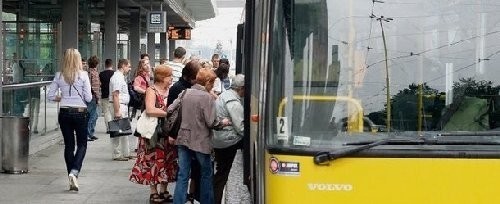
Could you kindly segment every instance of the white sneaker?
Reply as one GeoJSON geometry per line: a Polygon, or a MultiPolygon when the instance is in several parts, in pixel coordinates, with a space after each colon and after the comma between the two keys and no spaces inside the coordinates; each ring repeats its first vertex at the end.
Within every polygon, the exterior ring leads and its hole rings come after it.
{"type": "Polygon", "coordinates": [[[68,190],[73,191],[77,191],[79,190],[77,178],[76,176],[70,173],[68,177],[69,179],[70,189],[68,190]]]}

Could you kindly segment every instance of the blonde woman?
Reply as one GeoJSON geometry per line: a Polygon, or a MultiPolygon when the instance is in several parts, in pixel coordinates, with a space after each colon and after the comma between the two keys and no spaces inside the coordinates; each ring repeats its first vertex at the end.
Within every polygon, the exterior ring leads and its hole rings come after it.
{"type": "Polygon", "coordinates": [[[65,145],[64,155],[69,181],[70,186],[69,190],[78,191],[79,189],[77,178],[81,170],[87,147],[87,103],[91,102],[92,98],[91,88],[89,78],[87,72],[83,71],[81,56],[77,49],[70,48],[65,51],[61,71],[56,73],[49,89],[48,96],[49,100],[60,102],[60,108],[58,118],[65,145]],[[76,144],[77,148],[75,153],[75,132],[76,134],[76,144]],[[57,96],[56,92],[60,90],[61,94],[57,96]]]}
{"type": "Polygon", "coordinates": [[[210,61],[205,61],[201,62],[202,69],[203,68],[210,69],[213,69],[213,65],[212,64],[210,61]]]}

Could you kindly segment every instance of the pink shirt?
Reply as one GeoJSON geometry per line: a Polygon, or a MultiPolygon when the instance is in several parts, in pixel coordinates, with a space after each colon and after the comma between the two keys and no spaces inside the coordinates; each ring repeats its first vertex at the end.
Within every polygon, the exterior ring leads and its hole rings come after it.
{"type": "Polygon", "coordinates": [[[144,90],[146,90],[148,86],[148,82],[144,79],[146,78],[142,76],[139,76],[135,77],[134,81],[133,86],[137,86],[144,90]]]}

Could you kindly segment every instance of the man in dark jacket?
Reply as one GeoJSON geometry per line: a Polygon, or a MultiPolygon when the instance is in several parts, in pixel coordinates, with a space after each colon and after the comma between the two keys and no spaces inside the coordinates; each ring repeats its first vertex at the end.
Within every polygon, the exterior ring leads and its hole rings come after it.
{"type": "MultiPolygon", "coordinates": [[[[196,84],[196,76],[202,65],[196,61],[192,61],[188,63],[182,70],[182,76],[178,81],[173,84],[169,91],[167,102],[167,106],[171,105],[174,101],[174,100],[178,98],[179,94],[184,90],[191,88],[192,85],[196,84]]],[[[189,190],[188,199],[193,203],[194,198],[199,196],[199,189],[197,189],[200,179],[200,167],[198,162],[191,162],[191,181],[189,190]]]]}
{"type": "Polygon", "coordinates": [[[178,98],[178,96],[182,91],[186,89],[191,88],[191,86],[195,84],[196,76],[201,66],[198,62],[192,61],[194,62],[189,62],[182,70],[182,76],[179,80],[179,81],[175,82],[170,89],[169,92],[167,100],[167,106],[173,103],[174,100],[178,98]]]}

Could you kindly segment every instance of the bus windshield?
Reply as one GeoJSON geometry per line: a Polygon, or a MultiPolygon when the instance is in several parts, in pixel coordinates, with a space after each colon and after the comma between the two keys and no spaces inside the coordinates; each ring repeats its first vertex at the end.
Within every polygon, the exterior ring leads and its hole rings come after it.
{"type": "Polygon", "coordinates": [[[476,1],[446,1],[424,0],[418,2],[407,0],[390,1],[342,0],[282,0],[273,5],[270,14],[268,82],[266,113],[269,119],[266,123],[268,137],[267,144],[277,146],[318,146],[334,143],[338,138],[353,137],[368,138],[373,137],[382,138],[396,135],[413,136],[457,136],[496,136],[500,121],[500,26],[500,3],[494,0],[476,1]]]}

